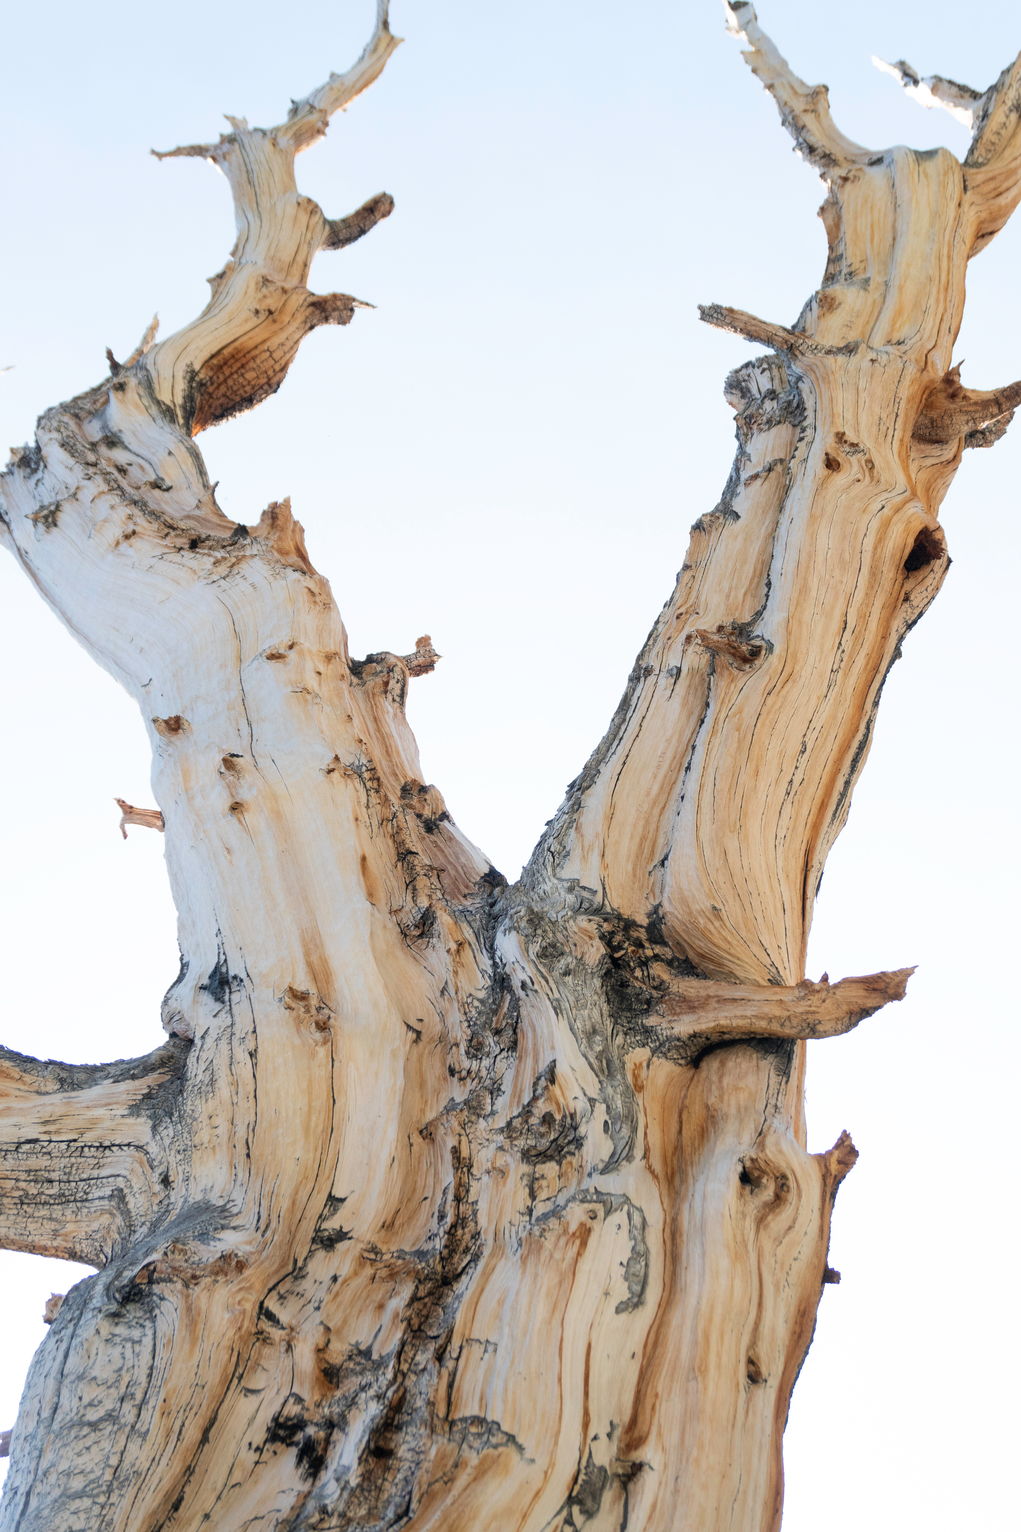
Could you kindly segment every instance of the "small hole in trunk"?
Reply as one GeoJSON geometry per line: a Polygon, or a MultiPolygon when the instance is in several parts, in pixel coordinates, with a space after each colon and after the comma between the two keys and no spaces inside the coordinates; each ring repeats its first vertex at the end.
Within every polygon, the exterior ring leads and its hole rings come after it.
{"type": "Polygon", "coordinates": [[[931,529],[923,528],[917,535],[903,566],[905,573],[913,573],[924,568],[942,556],[945,551],[941,536],[931,529]]]}

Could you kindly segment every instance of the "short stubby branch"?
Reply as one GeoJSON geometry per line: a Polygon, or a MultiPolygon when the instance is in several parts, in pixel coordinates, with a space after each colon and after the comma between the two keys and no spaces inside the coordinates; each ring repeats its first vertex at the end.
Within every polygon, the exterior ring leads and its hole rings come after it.
{"type": "Polygon", "coordinates": [[[262,512],[259,521],[249,529],[252,537],[263,540],[281,562],[290,567],[312,575],[316,573],[308,553],[302,524],[294,518],[289,496],[282,501],[270,503],[262,512]]]}
{"type": "Polygon", "coordinates": [[[737,669],[742,670],[755,666],[771,651],[772,645],[763,635],[749,632],[747,623],[730,622],[725,624],[718,624],[713,630],[693,629],[686,635],[686,643],[697,642],[703,648],[737,669]]]}
{"type": "Polygon", "coordinates": [[[358,307],[371,306],[346,294],[311,294],[304,287],[272,291],[274,285],[265,280],[264,307],[252,307],[243,326],[191,374],[183,400],[184,422],[192,435],[257,405],[279,389],[305,335],[324,324],[347,325],[358,307]]]}
{"type": "MultiPolygon", "coordinates": [[[[859,1157],[859,1153],[849,1133],[843,1129],[832,1148],[812,1157],[820,1164],[832,1195],[854,1167],[859,1157]]],[[[841,1275],[827,1266],[824,1281],[838,1283],[841,1275]]]]}
{"type": "Polygon", "coordinates": [[[441,656],[433,645],[431,635],[425,634],[416,639],[415,650],[410,654],[401,657],[408,670],[409,676],[419,676],[430,673],[434,669],[441,656]]]}
{"type": "Polygon", "coordinates": [[[161,810],[141,808],[133,805],[118,797],[114,799],[121,811],[119,826],[123,838],[127,840],[127,826],[132,825],[164,831],[166,826],[161,810]]]}
{"type": "Polygon", "coordinates": [[[381,193],[367,201],[354,212],[340,219],[327,220],[322,248],[326,250],[336,250],[344,248],[367,234],[377,223],[390,216],[394,208],[394,199],[387,193],[381,193]]]}
{"type": "Polygon", "coordinates": [[[927,396],[913,432],[915,441],[930,444],[948,444],[963,437],[967,446],[987,446],[1002,435],[1014,412],[1021,404],[1021,381],[1014,382],[1000,389],[988,391],[972,390],[960,385],[959,370],[955,368],[927,396]],[[1001,427],[991,434],[990,427],[1001,427]]]}
{"type": "Polygon", "coordinates": [[[674,981],[646,1020],[665,1041],[664,1051],[679,1063],[692,1064],[712,1047],[755,1040],[799,1041],[841,1036],[886,1004],[904,998],[913,967],[845,979],[833,984],[806,980],[796,985],[742,985],[710,980],[684,979],[674,981]]]}

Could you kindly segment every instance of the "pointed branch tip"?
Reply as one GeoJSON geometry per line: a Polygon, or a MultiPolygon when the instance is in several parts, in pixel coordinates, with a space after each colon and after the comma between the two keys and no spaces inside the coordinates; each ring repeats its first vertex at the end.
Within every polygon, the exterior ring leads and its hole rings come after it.
{"type": "Polygon", "coordinates": [[[157,809],[138,808],[119,798],[113,799],[121,810],[119,825],[123,839],[127,839],[127,825],[134,825],[154,829],[161,831],[165,831],[165,821],[162,812],[157,809]]]}
{"type": "Polygon", "coordinates": [[[723,0],[723,7],[728,31],[733,35],[740,35],[747,25],[757,23],[757,15],[751,0],[723,0]]]}
{"type": "Polygon", "coordinates": [[[300,152],[325,133],[330,119],[336,112],[344,109],[377,78],[402,40],[391,32],[389,26],[389,7],[385,0],[379,0],[373,33],[355,64],[343,73],[331,73],[325,84],[300,101],[292,102],[287,120],[275,129],[273,136],[281,146],[287,145],[294,153],[300,152]]]}
{"type": "Polygon", "coordinates": [[[977,112],[984,99],[984,95],[968,86],[938,75],[923,77],[905,60],[898,60],[892,63],[873,55],[870,61],[878,70],[896,79],[902,86],[906,94],[926,109],[943,108],[958,122],[967,129],[973,129],[977,112]]]}
{"type": "Polygon", "coordinates": [[[131,366],[150,350],[154,344],[159,327],[159,314],[154,314],[137,345],[126,360],[124,367],[131,366]]]}
{"type": "Polygon", "coordinates": [[[154,315],[145,330],[139,342],[129,355],[124,362],[119,362],[114,355],[111,348],[107,347],[105,352],[111,374],[115,375],[131,367],[152,348],[158,330],[159,322],[158,315],[154,315]]]}
{"type": "Polygon", "coordinates": [[[849,354],[857,343],[836,347],[823,345],[805,334],[760,318],[745,311],[718,304],[699,305],[699,319],[708,324],[783,353],[810,355],[828,355],[849,354]]]}
{"type": "Polygon", "coordinates": [[[281,561],[310,575],[315,575],[316,571],[311,562],[305,541],[303,525],[293,517],[290,496],[278,502],[271,502],[262,512],[258,523],[251,528],[251,536],[264,539],[281,561]]]}
{"type": "Polygon", "coordinates": [[[219,145],[199,144],[192,144],[179,146],[167,151],[160,151],[150,148],[150,154],[159,161],[176,157],[197,157],[215,159],[219,145]]]}
{"type": "Polygon", "coordinates": [[[733,984],[720,980],[679,979],[658,999],[647,1023],[663,1041],[664,1051],[683,1063],[694,1063],[711,1047],[760,1039],[803,1041],[844,1035],[887,1003],[903,999],[914,967],[843,979],[834,985],[825,978],[817,983],[805,980],[794,986],[733,984]]]}
{"type": "Polygon", "coordinates": [[[827,88],[823,86],[811,87],[798,77],[766,32],[759,25],[754,6],[741,0],[724,0],[724,11],[728,31],[748,47],[742,56],[774,100],[784,125],[802,156],[825,177],[868,157],[868,152],[848,138],[837,128],[831,116],[827,88]]]}

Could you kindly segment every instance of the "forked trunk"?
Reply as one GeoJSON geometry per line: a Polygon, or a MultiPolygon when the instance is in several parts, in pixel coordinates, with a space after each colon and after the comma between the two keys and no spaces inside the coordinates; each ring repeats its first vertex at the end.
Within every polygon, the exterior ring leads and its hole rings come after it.
{"type": "Polygon", "coordinates": [[[743,4],[728,14],[803,154],[828,183],[826,277],[792,330],[714,305],[702,316],[770,348],[727,380],[739,439],[724,499],[699,519],[675,590],[648,638],[613,722],[513,886],[453,826],[438,789],[424,783],[403,707],[408,684],[436,659],[427,637],[412,654],[351,658],[341,618],[285,502],[245,528],[219,512],[193,435],[275,391],[307,330],[352,319],[354,299],[308,293],[311,257],[359,238],[392,208],[385,195],[335,221],[295,188],[294,159],[381,70],[394,46],[383,4],[366,54],[267,131],[237,121],[220,143],[176,152],[212,157],[231,181],[239,238],[203,315],[169,340],[152,336],[97,389],[48,413],[0,482],[3,541],[70,629],[137,700],[148,725],[180,936],[181,970],[163,1005],[168,1044],[137,1062],[73,1067],[0,1052],[0,1244],[94,1263],[99,1274],[70,1291],[33,1366],[16,1430],[0,1526],[29,1532],[154,1532],[158,1529],[619,1529],[751,1532],[780,1524],[782,1430],[825,1280],[832,1198],[856,1155],[847,1135],[822,1155],[807,1152],[803,1123],[804,1040],[838,1035],[904,990],[909,971],[810,984],[804,974],[807,927],[825,857],[846,816],[886,674],[948,566],[937,510],[965,447],[996,439],[1021,391],[969,392],[952,369],[969,257],[1003,225],[1021,194],[1021,62],[982,97],[935,79],[923,88],[976,121],[971,153],[861,150],[835,129],[822,91],[797,81],[743,4]]]}

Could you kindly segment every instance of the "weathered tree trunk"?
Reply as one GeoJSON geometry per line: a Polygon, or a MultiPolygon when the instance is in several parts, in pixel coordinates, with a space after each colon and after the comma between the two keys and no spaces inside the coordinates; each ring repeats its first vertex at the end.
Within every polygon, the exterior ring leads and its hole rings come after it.
{"type": "Polygon", "coordinates": [[[149,728],[179,928],[181,971],[163,1003],[167,1045],[131,1063],[70,1067],[0,1051],[0,1244],[93,1263],[100,1271],[68,1294],[35,1361],[16,1428],[0,1526],[35,1532],[274,1528],[751,1530],[779,1525],[782,1431],[825,1280],[831,1202],[856,1153],[846,1135],[826,1154],[807,1153],[802,1112],[803,1039],[836,1036],[904,990],[908,971],[813,985],[803,978],[808,920],[826,854],[844,821],[884,679],[904,636],[938,591],[948,560],[936,512],[965,447],[994,441],[1021,397],[1021,386],[974,394],[951,369],[969,258],[1001,228],[1021,195],[1021,60],[982,97],[941,81],[905,82],[976,120],[971,153],[861,150],[833,127],[824,92],[797,81],[742,4],[729,17],[800,149],[827,183],[828,270],[793,329],[713,306],[703,316],[770,348],[727,380],[738,428],[738,456],[722,502],[696,523],[686,561],[605,736],[513,887],[462,837],[422,774],[402,706],[410,677],[432,667],[432,648],[351,659],[341,619],[285,502],[246,528],[221,515],[192,437],[277,389],[305,332],[352,319],[354,299],[307,291],[312,255],[356,240],[392,208],[385,195],[335,221],[295,188],[294,159],[381,70],[394,47],[384,6],[363,57],[266,132],[238,121],[219,143],[175,151],[212,158],[230,180],[239,239],[198,320],[158,345],[153,334],[95,390],[51,411],[2,477],[2,540],[74,634],[138,701],[149,728]]]}

